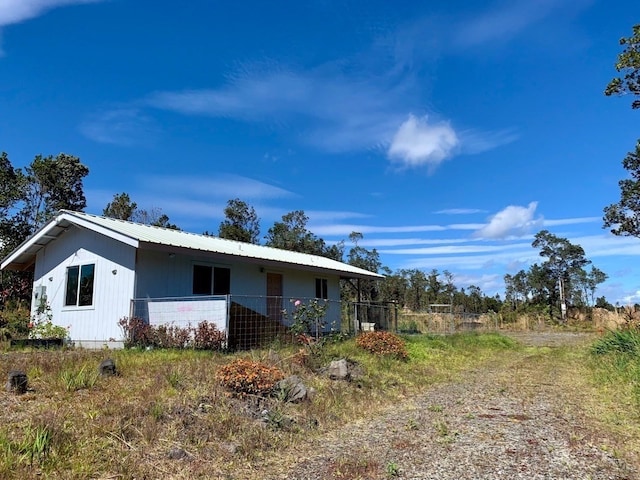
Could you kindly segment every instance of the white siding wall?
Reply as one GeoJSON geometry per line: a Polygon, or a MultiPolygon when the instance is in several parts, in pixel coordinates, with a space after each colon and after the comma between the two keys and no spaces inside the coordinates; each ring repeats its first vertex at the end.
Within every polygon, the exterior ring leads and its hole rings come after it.
{"type": "MultiPolygon", "coordinates": [[[[51,309],[53,324],[69,328],[71,339],[78,345],[90,347],[100,347],[105,344],[117,346],[122,339],[122,332],[118,325],[118,319],[129,315],[130,301],[133,295],[135,274],[135,249],[129,246],[84,229],[72,227],[57,240],[52,242],[38,253],[34,278],[34,296],[40,286],[45,286],[47,301],[51,309]],[[93,305],[89,307],[64,307],[67,267],[95,263],[93,301],[93,305]]],[[[37,300],[32,301],[32,315],[36,313],[37,300]]]]}
{"type": "Polygon", "coordinates": [[[339,277],[316,274],[298,270],[262,268],[258,265],[249,263],[232,263],[210,258],[198,256],[188,256],[179,254],[172,256],[165,252],[147,251],[138,251],[137,271],[136,298],[154,298],[192,296],[193,264],[201,264],[231,268],[231,295],[266,296],[266,272],[279,273],[283,275],[283,298],[311,298],[315,296],[315,278],[324,278],[328,279],[328,294],[329,300],[340,301],[339,277]]]}

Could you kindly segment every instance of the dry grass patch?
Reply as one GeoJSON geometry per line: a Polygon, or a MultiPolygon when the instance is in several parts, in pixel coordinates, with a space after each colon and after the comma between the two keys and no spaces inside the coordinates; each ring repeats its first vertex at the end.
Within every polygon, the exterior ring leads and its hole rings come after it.
{"type": "MultiPolygon", "coordinates": [[[[0,365],[0,376],[6,377],[10,369],[22,369],[29,375],[29,391],[21,396],[0,392],[0,478],[23,479],[48,477],[77,479],[94,478],[264,478],[264,471],[283,469],[302,453],[316,436],[343,424],[367,417],[426,388],[429,384],[446,379],[513,346],[505,346],[493,337],[474,337],[470,340],[438,338],[422,336],[405,338],[409,361],[370,354],[357,347],[354,340],[327,344],[312,353],[314,362],[297,362],[298,347],[290,346],[274,352],[261,351],[232,355],[199,351],[152,350],[94,351],[78,350],[4,353],[0,365]],[[255,385],[270,384],[282,375],[298,374],[306,385],[316,390],[314,401],[297,404],[284,403],[274,396],[264,396],[265,389],[249,389],[241,399],[231,396],[219,378],[234,363],[261,363],[260,371],[279,372],[255,385]],[[347,358],[359,365],[364,373],[352,382],[333,382],[314,366],[340,358],[347,358]],[[114,359],[119,375],[114,377],[100,377],[95,374],[99,364],[106,356],[114,359]]],[[[353,472],[353,478],[373,472],[373,464],[361,465],[347,459],[330,474],[353,472]]],[[[384,465],[377,465],[376,475],[385,475],[384,465]]],[[[257,372],[248,370],[247,379],[257,372]]]]}

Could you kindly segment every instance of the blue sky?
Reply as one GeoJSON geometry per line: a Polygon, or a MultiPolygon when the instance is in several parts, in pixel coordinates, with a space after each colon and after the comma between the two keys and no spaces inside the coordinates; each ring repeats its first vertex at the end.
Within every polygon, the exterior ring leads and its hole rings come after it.
{"type": "Polygon", "coordinates": [[[640,22],[640,4],[637,0],[399,1],[214,2],[206,0],[0,0],[0,150],[6,151],[16,167],[28,164],[36,154],[76,154],[91,169],[85,183],[89,212],[99,214],[115,193],[126,192],[143,208],[160,208],[181,228],[194,232],[217,231],[227,199],[239,197],[257,209],[263,233],[284,213],[302,208],[310,217],[309,228],[327,241],[340,241],[356,230],[364,234],[363,246],[377,249],[387,267],[450,270],[458,286],[479,285],[488,295],[502,291],[504,273],[514,273],[540,259],[530,245],[534,234],[544,228],[584,247],[588,257],[611,277],[599,292],[613,302],[640,302],[640,238],[615,238],[602,228],[602,209],[619,198],[618,182],[625,174],[620,162],[639,137],[640,112],[630,110],[630,98],[606,98],[602,91],[613,76],[619,37],[630,35],[632,24],[640,22]]]}

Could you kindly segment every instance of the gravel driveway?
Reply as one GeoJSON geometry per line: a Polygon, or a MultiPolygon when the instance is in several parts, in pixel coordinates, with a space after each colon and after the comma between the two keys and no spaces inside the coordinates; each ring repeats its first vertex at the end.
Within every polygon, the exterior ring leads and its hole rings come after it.
{"type": "MultiPolygon", "coordinates": [[[[310,479],[383,479],[387,478],[452,480],[481,479],[601,479],[639,479],[640,474],[604,449],[608,439],[603,438],[582,420],[579,405],[568,404],[562,390],[556,380],[563,375],[562,365],[549,367],[550,363],[539,356],[520,353],[494,365],[489,365],[467,373],[455,382],[436,386],[420,396],[395,406],[382,415],[364,421],[351,423],[312,442],[298,453],[303,460],[292,464],[287,473],[265,478],[310,479]]],[[[554,346],[581,343],[589,339],[583,335],[555,335],[550,337],[529,336],[520,340],[529,344],[554,346]]]]}

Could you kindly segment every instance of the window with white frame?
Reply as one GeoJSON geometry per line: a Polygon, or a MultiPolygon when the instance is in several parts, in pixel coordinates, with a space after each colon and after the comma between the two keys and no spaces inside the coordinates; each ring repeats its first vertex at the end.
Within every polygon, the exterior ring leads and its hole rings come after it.
{"type": "Polygon", "coordinates": [[[324,299],[328,299],[328,284],[327,279],[321,278],[316,278],[315,285],[316,289],[315,298],[324,299]]]}
{"type": "Polygon", "coordinates": [[[93,306],[94,280],[95,264],[86,264],[84,265],[78,265],[67,267],[66,276],[65,306],[93,306]]]}
{"type": "Polygon", "coordinates": [[[193,276],[192,293],[195,295],[226,295],[230,294],[230,269],[225,267],[220,267],[208,265],[196,265],[193,265],[193,276]]]}

